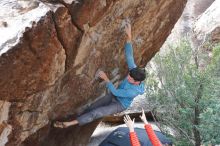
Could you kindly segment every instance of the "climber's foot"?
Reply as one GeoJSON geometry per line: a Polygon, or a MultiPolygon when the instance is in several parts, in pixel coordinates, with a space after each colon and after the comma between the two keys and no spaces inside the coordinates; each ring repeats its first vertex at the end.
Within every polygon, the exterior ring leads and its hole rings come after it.
{"type": "Polygon", "coordinates": [[[60,122],[56,121],[53,126],[57,128],[67,128],[68,126],[66,122],[60,122]]]}

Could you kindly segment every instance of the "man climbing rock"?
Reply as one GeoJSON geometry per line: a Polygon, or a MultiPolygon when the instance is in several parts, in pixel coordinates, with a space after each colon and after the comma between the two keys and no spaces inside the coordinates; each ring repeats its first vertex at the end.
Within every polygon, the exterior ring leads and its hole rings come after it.
{"type": "Polygon", "coordinates": [[[80,124],[78,125],[83,125],[91,122],[99,118],[116,113],[121,112],[128,108],[133,100],[137,95],[145,93],[144,92],[144,84],[145,83],[141,82],[145,80],[145,70],[142,68],[137,67],[134,61],[133,54],[133,50],[131,42],[132,37],[131,32],[131,27],[129,23],[125,27],[125,32],[127,36],[127,41],[125,45],[125,55],[129,70],[129,73],[125,79],[119,84],[118,88],[115,88],[115,87],[110,81],[105,72],[101,71],[99,73],[99,78],[103,79],[106,83],[106,87],[110,90],[110,93],[106,95],[102,98],[94,103],[89,107],[85,110],[85,112],[74,120],[69,122],[55,122],[54,126],[57,127],[64,128],[73,125],[80,124]]]}

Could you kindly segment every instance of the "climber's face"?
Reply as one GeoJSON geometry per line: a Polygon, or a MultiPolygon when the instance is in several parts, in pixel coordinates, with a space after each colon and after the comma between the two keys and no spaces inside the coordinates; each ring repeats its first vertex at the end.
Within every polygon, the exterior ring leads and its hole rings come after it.
{"type": "Polygon", "coordinates": [[[134,83],[135,81],[129,74],[127,78],[129,83],[134,83]]]}
{"type": "Polygon", "coordinates": [[[140,84],[140,81],[135,81],[128,73],[127,79],[129,83],[137,85],[140,84]]]}

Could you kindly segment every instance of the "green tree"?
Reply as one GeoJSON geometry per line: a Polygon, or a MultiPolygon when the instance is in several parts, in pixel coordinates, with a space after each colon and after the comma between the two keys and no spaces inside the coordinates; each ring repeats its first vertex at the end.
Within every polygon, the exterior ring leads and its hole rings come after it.
{"type": "Polygon", "coordinates": [[[153,108],[162,127],[162,129],[167,130],[165,127],[172,127],[175,137],[175,141],[176,145],[194,145],[199,146],[202,144],[220,144],[220,128],[219,124],[220,120],[220,45],[212,49],[213,55],[212,57],[204,56],[204,52],[200,52],[192,49],[188,42],[183,41],[176,47],[169,47],[169,49],[164,55],[157,54],[152,61],[155,69],[151,72],[147,81],[148,88],[147,97],[153,108]],[[205,65],[200,63],[206,61],[205,65]]]}

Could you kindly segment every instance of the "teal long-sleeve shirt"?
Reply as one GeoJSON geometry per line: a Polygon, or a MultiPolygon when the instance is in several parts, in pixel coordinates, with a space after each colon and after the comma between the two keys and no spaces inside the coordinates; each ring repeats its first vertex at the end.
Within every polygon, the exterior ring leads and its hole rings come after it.
{"type": "MultiPolygon", "coordinates": [[[[137,95],[145,93],[144,92],[144,84],[142,81],[139,85],[135,85],[128,82],[127,77],[119,84],[117,90],[111,82],[109,82],[107,83],[107,87],[111,92],[123,106],[124,108],[128,108],[133,100],[137,95]]],[[[129,70],[130,70],[137,67],[134,61],[133,52],[133,48],[131,43],[126,43],[125,46],[125,53],[126,61],[128,65],[129,70]]]]}

